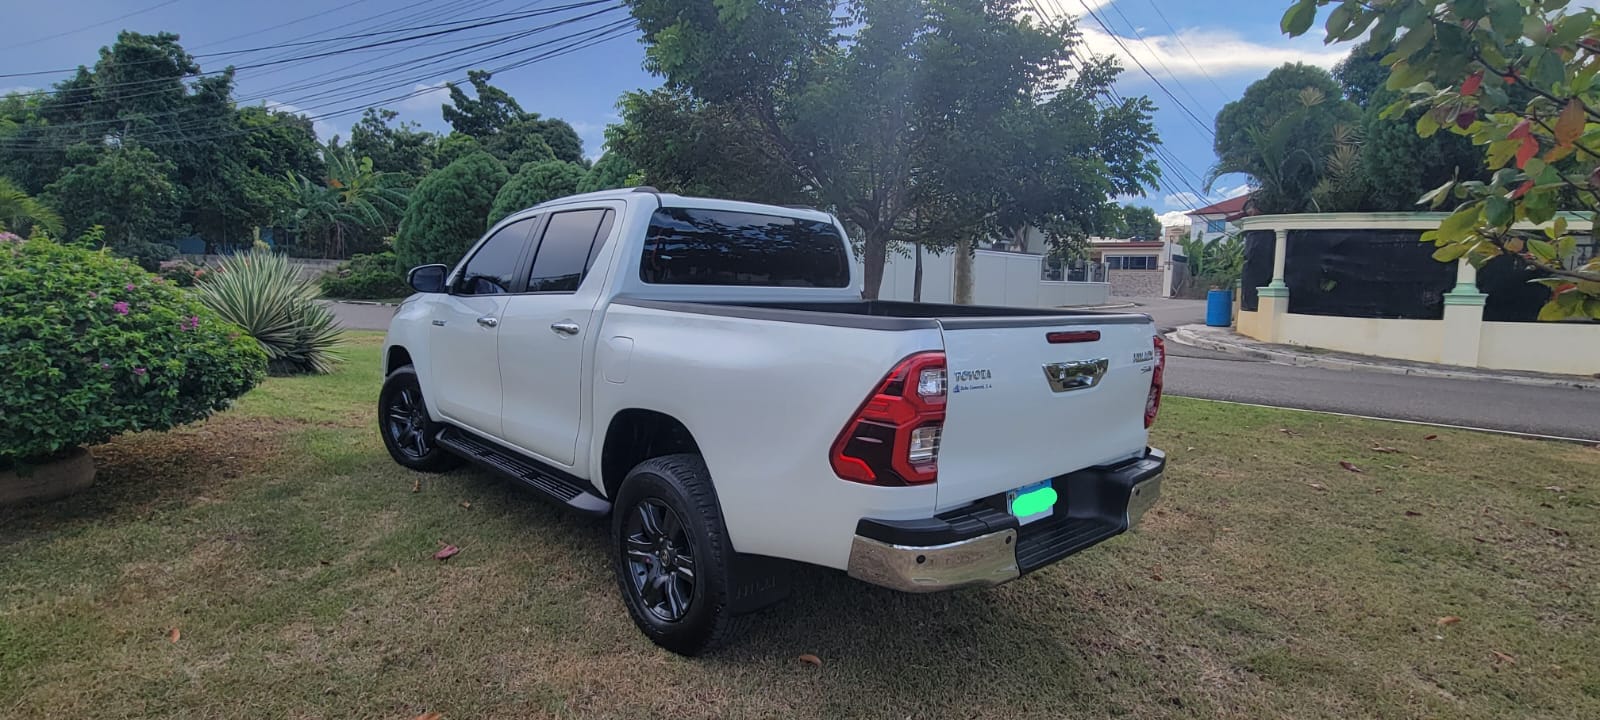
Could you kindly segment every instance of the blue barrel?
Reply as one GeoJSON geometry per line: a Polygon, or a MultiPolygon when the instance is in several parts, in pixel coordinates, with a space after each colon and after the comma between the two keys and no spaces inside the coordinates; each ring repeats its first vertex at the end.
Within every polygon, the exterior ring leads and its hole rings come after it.
{"type": "Polygon", "coordinates": [[[1224,289],[1213,289],[1208,292],[1207,302],[1206,325],[1213,327],[1227,327],[1231,325],[1232,291],[1224,289]]]}

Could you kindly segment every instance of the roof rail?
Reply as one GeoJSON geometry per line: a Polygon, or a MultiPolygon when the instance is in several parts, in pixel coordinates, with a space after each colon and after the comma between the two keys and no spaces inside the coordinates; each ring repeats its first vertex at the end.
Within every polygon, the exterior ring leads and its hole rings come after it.
{"type": "Polygon", "coordinates": [[[636,186],[631,189],[632,192],[645,193],[657,193],[661,192],[652,186],[636,186]]]}

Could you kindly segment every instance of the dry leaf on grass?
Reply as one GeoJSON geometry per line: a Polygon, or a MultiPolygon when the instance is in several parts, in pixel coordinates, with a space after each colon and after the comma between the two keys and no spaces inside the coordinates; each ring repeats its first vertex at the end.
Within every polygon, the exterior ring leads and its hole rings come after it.
{"type": "Polygon", "coordinates": [[[1151,573],[1150,578],[1154,581],[1159,582],[1163,582],[1164,580],[1163,576],[1158,573],[1151,573]]]}
{"type": "Polygon", "coordinates": [[[1341,460],[1338,464],[1344,469],[1353,473],[1364,473],[1364,471],[1350,462],[1341,460]]]}
{"type": "Polygon", "coordinates": [[[816,655],[807,653],[799,655],[797,659],[803,663],[818,667],[822,665],[821,659],[816,655]]]}
{"type": "Polygon", "coordinates": [[[1436,623],[1440,626],[1447,626],[1456,624],[1461,622],[1461,617],[1451,615],[1439,618],[1436,623]]]}
{"type": "Polygon", "coordinates": [[[1502,662],[1510,664],[1516,664],[1516,658],[1509,654],[1496,650],[1491,650],[1497,662],[1502,662]]]}
{"type": "Polygon", "coordinates": [[[442,714],[436,711],[428,711],[416,717],[415,720],[442,720],[442,714]]]}
{"type": "Polygon", "coordinates": [[[1370,448],[1373,452],[1384,453],[1399,453],[1398,449],[1381,445],[1376,443],[1370,448]]]}
{"type": "Polygon", "coordinates": [[[1280,428],[1278,431],[1290,437],[1296,437],[1300,435],[1300,433],[1296,431],[1289,428],[1280,428]]]}
{"type": "Polygon", "coordinates": [[[1557,493],[1564,493],[1565,491],[1562,487],[1553,485],[1544,487],[1543,489],[1557,493]]]}
{"type": "Polygon", "coordinates": [[[1320,491],[1326,491],[1327,489],[1325,485],[1318,483],[1308,483],[1309,486],[1314,489],[1320,491]]]}
{"type": "Polygon", "coordinates": [[[1424,437],[1424,440],[1432,441],[1438,438],[1438,434],[1431,434],[1424,437]]]}
{"type": "Polygon", "coordinates": [[[456,546],[447,544],[433,555],[434,559],[442,561],[447,560],[460,552],[460,549],[456,546]]]}
{"type": "Polygon", "coordinates": [[[168,632],[167,637],[170,643],[174,644],[178,643],[181,637],[181,632],[179,628],[175,627],[168,632]]]}
{"type": "Polygon", "coordinates": [[[1422,515],[1422,513],[1412,510],[1404,510],[1404,515],[1408,517],[1418,517],[1422,515]]]}
{"type": "Polygon", "coordinates": [[[471,509],[472,505],[471,501],[462,501],[460,504],[461,507],[465,509],[471,509]]]}
{"type": "Polygon", "coordinates": [[[414,480],[413,486],[411,490],[412,493],[419,493],[421,489],[421,481],[419,477],[414,480]]]}

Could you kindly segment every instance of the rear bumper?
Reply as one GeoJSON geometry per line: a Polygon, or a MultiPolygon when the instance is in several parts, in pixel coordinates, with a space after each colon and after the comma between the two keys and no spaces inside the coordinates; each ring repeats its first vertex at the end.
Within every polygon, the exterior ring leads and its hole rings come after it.
{"type": "Polygon", "coordinates": [[[1164,452],[1148,447],[1145,456],[1113,466],[1090,468],[1052,479],[1060,498],[1051,517],[1024,525],[1006,512],[1003,497],[995,497],[929,519],[906,521],[863,519],[858,523],[848,563],[848,575],[867,582],[907,592],[925,592],[1001,584],[1104,541],[1137,525],[1146,511],[1158,500],[1166,460],[1164,452]]]}

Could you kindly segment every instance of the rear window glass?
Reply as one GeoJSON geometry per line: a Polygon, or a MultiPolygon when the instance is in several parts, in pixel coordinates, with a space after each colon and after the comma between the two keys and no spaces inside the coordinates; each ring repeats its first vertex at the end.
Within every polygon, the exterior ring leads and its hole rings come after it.
{"type": "Polygon", "coordinates": [[[641,261],[640,276],[644,282],[658,284],[748,286],[817,287],[840,288],[850,285],[850,271],[843,240],[833,224],[781,216],[705,209],[663,208],[654,212],[641,261]]]}

